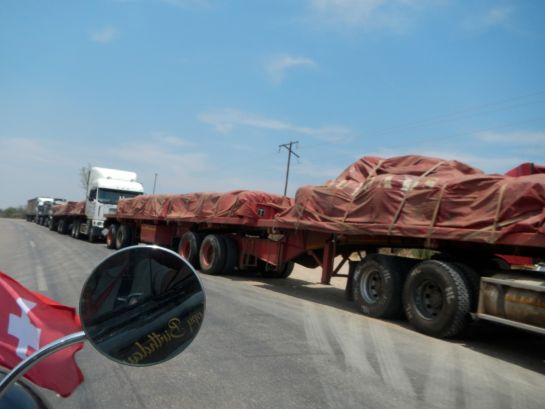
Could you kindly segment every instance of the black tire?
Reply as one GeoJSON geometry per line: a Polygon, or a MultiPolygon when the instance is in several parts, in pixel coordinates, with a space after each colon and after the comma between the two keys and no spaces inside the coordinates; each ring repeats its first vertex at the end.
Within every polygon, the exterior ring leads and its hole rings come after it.
{"type": "Polygon", "coordinates": [[[108,232],[106,238],[106,244],[107,248],[112,249],[116,249],[116,243],[117,225],[115,224],[111,224],[108,229],[108,232]]]}
{"type": "Polygon", "coordinates": [[[470,312],[476,312],[478,305],[479,294],[480,284],[480,277],[476,271],[471,267],[466,264],[462,263],[455,263],[460,272],[462,273],[467,285],[469,297],[470,307],[470,312]]]}
{"type": "Polygon", "coordinates": [[[196,269],[200,269],[199,256],[200,249],[204,236],[203,234],[189,231],[183,234],[180,240],[178,248],[178,253],[183,257],[196,269]]]}
{"type": "Polygon", "coordinates": [[[126,247],[130,245],[132,240],[131,235],[131,231],[130,227],[125,224],[121,224],[117,230],[116,234],[116,238],[115,240],[117,249],[121,249],[126,247]]]}
{"type": "Polygon", "coordinates": [[[57,231],[61,234],[65,235],[68,233],[68,229],[69,225],[67,220],[63,218],[59,220],[58,227],[57,231]]]}
{"type": "Polygon", "coordinates": [[[88,232],[87,237],[89,242],[91,243],[95,243],[97,240],[97,238],[94,227],[93,228],[92,224],[90,220],[88,220],[88,232]]]}
{"type": "Polygon", "coordinates": [[[404,282],[407,275],[411,268],[416,264],[417,260],[400,257],[377,254],[369,254],[362,261],[357,264],[353,277],[352,287],[354,299],[360,308],[364,315],[370,316],[376,318],[397,318],[402,316],[402,291],[404,282]]]}
{"type": "Polygon", "coordinates": [[[51,219],[49,225],[49,230],[53,231],[57,230],[58,224],[58,223],[55,219],[51,219]]]}
{"type": "Polygon", "coordinates": [[[470,291],[466,280],[462,271],[456,264],[434,260],[426,260],[415,266],[410,273],[406,281],[403,292],[403,304],[408,320],[418,331],[439,338],[446,338],[453,337],[462,332],[467,324],[470,310],[470,291]]]}
{"type": "Polygon", "coordinates": [[[293,272],[295,263],[291,261],[284,263],[284,267],[282,270],[280,278],[285,279],[289,277],[292,273],[293,272]]]}
{"type": "Polygon", "coordinates": [[[222,274],[226,274],[227,275],[235,273],[236,268],[238,264],[238,251],[237,242],[232,238],[228,236],[223,236],[224,241],[226,246],[226,258],[225,263],[222,274]]]}
{"type": "Polygon", "coordinates": [[[205,274],[216,275],[223,273],[226,259],[226,246],[225,242],[221,236],[213,234],[209,234],[204,238],[200,248],[199,255],[200,271],[205,274]]]}
{"type": "Polygon", "coordinates": [[[285,263],[281,269],[277,271],[277,266],[268,263],[261,260],[259,260],[258,266],[261,276],[265,278],[286,279],[293,271],[294,263],[290,261],[285,263]]]}

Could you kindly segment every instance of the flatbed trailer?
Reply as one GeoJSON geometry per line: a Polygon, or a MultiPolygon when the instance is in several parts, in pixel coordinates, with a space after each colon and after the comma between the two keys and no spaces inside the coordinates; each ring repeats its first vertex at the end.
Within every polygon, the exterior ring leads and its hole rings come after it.
{"type": "MultiPolygon", "coordinates": [[[[405,315],[419,331],[438,337],[451,337],[460,333],[473,316],[545,334],[545,276],[539,272],[513,269],[500,259],[496,254],[524,256],[545,260],[545,231],[542,226],[525,226],[526,218],[508,223],[500,216],[505,213],[516,218],[511,210],[504,212],[501,204],[494,203],[492,225],[484,227],[478,223],[465,229],[441,224],[441,202],[426,210],[431,214],[432,223],[411,225],[402,222],[403,206],[410,208],[412,199],[407,199],[410,188],[406,190],[391,213],[390,223],[361,223],[351,218],[349,210],[341,217],[332,217],[315,210],[307,217],[303,215],[310,205],[277,196],[260,192],[198,193],[182,195],[144,196],[120,201],[116,213],[107,215],[105,225],[108,229],[107,244],[109,248],[120,248],[139,242],[162,245],[176,249],[195,267],[208,274],[231,274],[235,272],[257,271],[268,277],[284,278],[290,275],[294,262],[309,268],[321,267],[321,283],[328,284],[333,276],[341,276],[341,268],[348,263],[346,297],[354,300],[364,314],[378,318],[393,318],[405,315]]],[[[331,191],[331,185],[312,190],[314,196],[331,191]]],[[[336,213],[333,205],[329,209],[330,198],[324,202],[330,214],[336,213]]],[[[498,195],[504,195],[509,188],[499,187],[498,195]]],[[[403,191],[407,179],[403,179],[398,193],[403,191]]],[[[439,197],[444,194],[444,187],[439,187],[439,197]]],[[[385,179],[391,185],[396,179],[385,179]]],[[[302,191],[299,198],[308,199],[302,191]]],[[[477,175],[480,184],[484,178],[477,175]]]]}
{"type": "Polygon", "coordinates": [[[69,234],[75,238],[80,238],[79,228],[77,229],[78,224],[84,223],[86,219],[85,210],[85,201],[67,201],[66,203],[55,205],[52,207],[48,226],[50,230],[55,231],[61,234],[69,234]]]}

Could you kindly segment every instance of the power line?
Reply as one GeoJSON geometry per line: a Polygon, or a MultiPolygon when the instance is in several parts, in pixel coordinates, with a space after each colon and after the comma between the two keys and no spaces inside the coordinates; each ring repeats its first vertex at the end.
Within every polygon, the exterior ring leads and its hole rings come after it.
{"type": "Polygon", "coordinates": [[[292,155],[297,156],[295,157],[300,158],[300,156],[294,152],[293,153],[292,147],[294,144],[297,146],[299,142],[297,141],[291,141],[288,143],[279,145],[279,153],[282,148],[284,148],[288,150],[288,157],[286,173],[284,190],[284,194],[282,195],[286,196],[288,183],[289,173],[290,168],[291,156],[292,155]]]}
{"type": "MultiPolygon", "coordinates": [[[[516,97],[506,98],[489,102],[471,107],[463,108],[456,111],[419,120],[412,121],[389,127],[384,128],[369,132],[367,138],[372,138],[379,137],[399,131],[412,130],[445,122],[450,122],[457,121],[461,119],[471,117],[482,114],[488,114],[512,108],[517,108],[537,103],[541,103],[545,101],[544,96],[545,90],[541,90],[530,93],[521,95],[516,97]],[[527,100],[533,98],[542,96],[536,100],[527,100]]],[[[314,144],[300,146],[304,149],[310,149],[325,145],[337,144],[337,142],[329,141],[325,141],[314,144]]]]}

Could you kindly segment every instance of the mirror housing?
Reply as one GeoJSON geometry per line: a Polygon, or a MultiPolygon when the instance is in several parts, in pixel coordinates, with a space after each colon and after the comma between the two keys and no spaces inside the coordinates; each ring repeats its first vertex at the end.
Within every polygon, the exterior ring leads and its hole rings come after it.
{"type": "Polygon", "coordinates": [[[118,363],[135,366],[147,366],[157,364],[170,359],[182,352],[195,338],[202,324],[205,308],[205,294],[201,283],[193,267],[180,256],[172,251],[156,246],[133,246],[115,252],[96,267],[87,280],[82,290],[79,309],[82,325],[89,341],[98,351],[118,363]]]}

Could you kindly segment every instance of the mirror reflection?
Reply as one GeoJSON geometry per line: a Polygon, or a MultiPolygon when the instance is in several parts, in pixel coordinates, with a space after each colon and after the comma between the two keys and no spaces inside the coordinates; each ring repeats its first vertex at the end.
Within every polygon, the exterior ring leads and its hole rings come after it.
{"type": "Polygon", "coordinates": [[[172,358],[185,349],[197,335],[204,317],[205,297],[202,286],[193,268],[176,253],[156,246],[137,246],[120,250],[102,262],[92,273],[83,288],[80,303],[80,313],[82,324],[90,342],[102,353],[116,361],[127,365],[144,366],[159,363],[172,358]]]}

